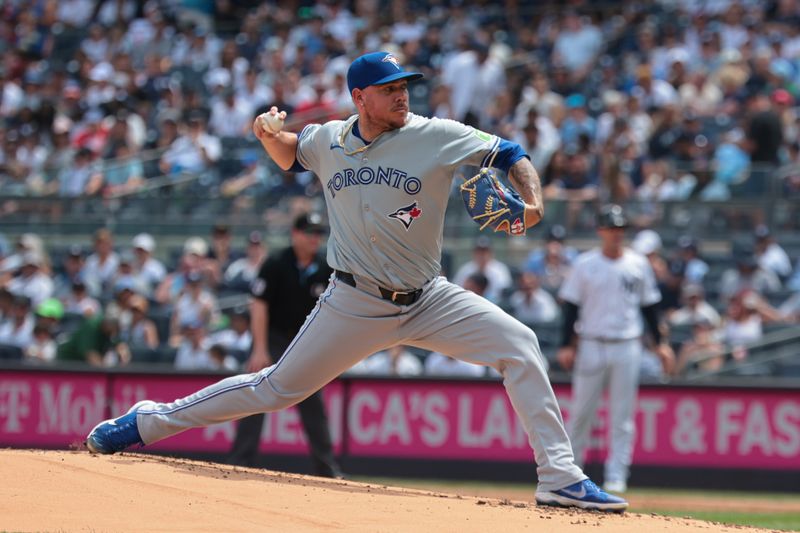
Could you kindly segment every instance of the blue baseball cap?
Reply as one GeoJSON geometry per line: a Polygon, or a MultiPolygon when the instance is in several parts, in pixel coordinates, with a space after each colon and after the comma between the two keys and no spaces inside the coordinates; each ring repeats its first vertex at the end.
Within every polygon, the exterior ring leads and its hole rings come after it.
{"type": "Polygon", "coordinates": [[[422,73],[405,71],[393,54],[386,52],[375,52],[360,56],[353,61],[348,70],[347,77],[348,86],[351,93],[356,88],[363,89],[369,86],[386,84],[401,79],[415,80],[423,77],[422,73]]]}

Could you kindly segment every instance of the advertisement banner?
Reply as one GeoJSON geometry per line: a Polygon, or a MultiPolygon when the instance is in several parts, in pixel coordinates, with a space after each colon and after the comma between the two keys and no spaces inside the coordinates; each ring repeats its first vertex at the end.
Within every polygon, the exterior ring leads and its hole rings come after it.
{"type": "MultiPolygon", "coordinates": [[[[532,462],[534,458],[526,435],[499,382],[477,382],[355,379],[334,381],[323,390],[336,453],[357,457],[370,457],[532,462]]],[[[800,471],[800,390],[642,387],[636,411],[635,465],[778,469],[800,471]]],[[[13,371],[0,373],[0,446],[66,448],[79,444],[91,428],[110,413],[118,415],[140,399],[170,401],[194,392],[218,380],[219,376],[68,373],[33,371],[13,371]]],[[[296,407],[266,415],[261,437],[261,449],[264,453],[307,454],[307,446],[296,407]]],[[[187,431],[147,447],[159,451],[227,453],[235,436],[235,421],[187,431]]],[[[599,405],[587,462],[603,461],[606,451],[608,417],[604,398],[599,405]]],[[[570,411],[570,394],[568,385],[554,386],[566,421],[570,411]]]]}

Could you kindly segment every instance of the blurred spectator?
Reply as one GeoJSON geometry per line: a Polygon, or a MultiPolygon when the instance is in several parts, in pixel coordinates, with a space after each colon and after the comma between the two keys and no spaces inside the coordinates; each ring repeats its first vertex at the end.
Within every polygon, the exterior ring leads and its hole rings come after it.
{"type": "Polygon", "coordinates": [[[130,346],[145,347],[152,349],[156,349],[160,343],[157,329],[153,321],[147,317],[149,306],[148,300],[139,294],[135,294],[130,297],[128,304],[131,314],[131,318],[127,330],[120,333],[124,339],[130,346]]]}
{"type": "Polygon", "coordinates": [[[683,235],[678,238],[677,244],[678,248],[678,258],[685,262],[686,266],[685,271],[685,275],[687,283],[701,284],[709,270],[709,266],[699,255],[699,245],[698,240],[691,236],[687,235],[683,235]]]}
{"type": "Polygon", "coordinates": [[[462,287],[465,289],[481,296],[485,297],[489,282],[488,278],[481,272],[475,272],[465,279],[462,287]]]}
{"type": "Polygon", "coordinates": [[[63,263],[54,276],[54,295],[63,300],[71,294],[73,289],[73,284],[77,282],[82,283],[89,294],[100,294],[99,280],[87,279],[83,273],[83,268],[85,261],[82,249],[80,245],[71,245],[64,257],[63,263]]]}
{"type": "Polygon", "coordinates": [[[727,269],[723,274],[720,281],[719,290],[720,295],[726,300],[730,299],[736,294],[749,289],[763,295],[778,292],[781,288],[781,283],[777,276],[771,271],[760,268],[752,248],[748,246],[734,246],[734,253],[735,267],[727,269]]]}
{"type": "Polygon", "coordinates": [[[177,346],[181,341],[181,333],[188,324],[201,323],[204,333],[211,323],[216,307],[216,299],[213,294],[206,289],[203,284],[204,279],[202,274],[198,271],[189,271],[185,279],[185,286],[174,304],[170,325],[170,345],[177,346]]]}
{"type": "Polygon", "coordinates": [[[121,277],[113,286],[113,298],[106,304],[103,316],[116,320],[119,326],[119,333],[121,338],[124,338],[126,333],[129,331],[132,319],[131,309],[130,305],[132,297],[136,294],[136,287],[134,281],[128,277],[121,277]]]}
{"type": "Polygon", "coordinates": [[[101,291],[107,291],[111,289],[110,283],[116,273],[119,266],[119,257],[113,248],[113,238],[112,233],[107,229],[103,228],[96,231],[94,235],[94,251],[86,260],[83,269],[83,274],[86,279],[97,280],[100,286],[101,291]]]}
{"type": "Polygon", "coordinates": [[[700,191],[700,199],[705,200],[728,200],[731,195],[731,186],[745,182],[750,177],[751,163],[750,155],[747,151],[747,141],[741,129],[734,129],[723,134],[722,141],[713,154],[712,166],[714,179],[700,191]]]}
{"type": "Polygon", "coordinates": [[[484,296],[491,301],[497,302],[501,299],[503,292],[511,286],[512,280],[508,267],[500,261],[494,258],[491,246],[491,241],[488,237],[482,236],[476,240],[473,250],[472,260],[463,265],[455,274],[453,282],[463,287],[469,277],[476,273],[484,274],[488,282],[484,296]]]}
{"type": "Polygon", "coordinates": [[[43,272],[44,262],[44,258],[37,252],[32,251],[25,254],[22,259],[22,263],[19,275],[10,280],[7,287],[10,292],[16,295],[23,295],[30,299],[34,307],[44,300],[52,296],[54,287],[52,278],[43,272]]]}
{"type": "Polygon", "coordinates": [[[166,269],[162,263],[153,256],[156,246],[155,240],[149,233],[141,233],[132,238],[131,245],[136,258],[133,267],[135,272],[135,276],[140,280],[146,288],[145,295],[151,295],[156,287],[161,283],[166,276],[166,269]]]}
{"type": "Polygon", "coordinates": [[[669,265],[665,258],[662,255],[662,241],[658,233],[650,229],[646,229],[638,232],[631,243],[631,248],[635,251],[647,258],[654,273],[659,287],[668,281],[670,276],[669,265]]]}
{"type": "Polygon", "coordinates": [[[714,324],[705,320],[700,320],[694,323],[692,338],[683,344],[679,350],[673,375],[680,375],[690,366],[696,363],[700,370],[710,371],[717,370],[722,366],[725,348],[719,337],[719,332],[714,324]]]}
{"type": "Polygon", "coordinates": [[[174,364],[175,369],[180,370],[207,370],[214,369],[214,364],[211,359],[209,352],[209,346],[206,334],[206,326],[200,319],[184,322],[179,335],[180,340],[174,364]]]}
{"type": "Polygon", "coordinates": [[[205,259],[208,253],[208,246],[204,240],[200,237],[190,237],[185,242],[183,248],[183,253],[180,257],[176,271],[169,273],[164,279],[158,287],[155,294],[155,299],[161,304],[174,304],[183,291],[186,285],[186,278],[189,272],[202,270],[205,264],[205,259]]]}
{"type": "Polygon", "coordinates": [[[0,326],[9,320],[12,315],[11,313],[11,309],[14,303],[15,296],[9,292],[6,288],[0,286],[0,326]]]}
{"type": "Polygon", "coordinates": [[[30,344],[24,347],[25,361],[50,362],[54,360],[56,356],[57,346],[50,329],[44,325],[38,324],[33,328],[30,344]]]}
{"type": "Polygon", "coordinates": [[[130,353],[125,344],[119,342],[119,324],[115,319],[99,316],[83,319],[79,327],[70,335],[66,341],[58,346],[57,359],[65,361],[71,361],[86,362],[93,366],[115,366],[119,364],[127,364],[130,360],[130,353]]]}
{"type": "Polygon", "coordinates": [[[573,212],[581,207],[580,203],[596,199],[598,194],[598,185],[597,176],[592,170],[588,155],[575,146],[568,146],[565,152],[566,158],[563,173],[553,179],[545,193],[545,195],[553,199],[565,200],[577,203],[572,208],[573,212]]]}
{"type": "Polygon", "coordinates": [[[144,167],[139,157],[135,155],[128,143],[121,143],[113,146],[111,159],[104,164],[103,175],[103,195],[112,197],[129,195],[139,190],[144,185],[144,167]]]}
{"type": "Polygon", "coordinates": [[[778,307],[777,311],[779,320],[794,323],[800,322],[800,292],[795,292],[778,307]]]}
{"type": "Polygon", "coordinates": [[[352,375],[369,375],[388,376],[409,377],[421,375],[423,372],[423,365],[419,358],[400,345],[378,352],[359,362],[347,372],[352,375]]]}
{"type": "Polygon", "coordinates": [[[79,278],[71,284],[71,292],[62,297],[62,301],[65,311],[69,313],[79,314],[86,317],[90,317],[100,313],[101,309],[100,303],[94,298],[89,295],[85,282],[79,278]]]}
{"type": "Polygon", "coordinates": [[[103,175],[96,166],[92,163],[92,152],[86,148],[80,148],[75,155],[74,159],[70,165],[62,169],[58,176],[58,192],[61,196],[66,197],[93,196],[99,192],[103,183],[103,175]]]}
{"type": "Polygon", "coordinates": [[[110,286],[116,289],[121,284],[126,284],[130,286],[134,293],[147,294],[149,286],[144,279],[137,275],[135,269],[136,257],[132,249],[125,249],[119,255],[119,265],[116,272],[110,281],[110,286]]]}
{"type": "Polygon", "coordinates": [[[260,266],[266,258],[267,254],[266,248],[262,242],[261,234],[256,231],[252,231],[248,236],[246,252],[245,257],[238,259],[230,264],[225,271],[224,276],[224,283],[226,287],[244,291],[248,291],[251,284],[256,277],[258,273],[260,266]]]}
{"type": "Polygon", "coordinates": [[[681,301],[682,291],[685,280],[685,273],[686,265],[684,261],[678,258],[672,258],[667,263],[667,271],[663,280],[659,280],[658,287],[661,293],[662,299],[659,304],[661,311],[667,315],[671,312],[677,310],[681,305],[681,301]]]}
{"type": "Polygon", "coordinates": [[[577,145],[579,144],[581,136],[585,136],[590,142],[594,141],[596,134],[596,122],[588,113],[586,106],[586,98],[581,94],[573,94],[566,98],[565,103],[568,113],[561,125],[560,132],[562,141],[566,146],[577,145]]]}
{"type": "Polygon", "coordinates": [[[744,290],[739,292],[729,300],[723,323],[722,334],[722,340],[731,349],[734,360],[741,361],[748,356],[747,346],[758,341],[763,337],[763,323],[762,316],[759,312],[760,300],[757,294],[749,290],[744,290]]]}
{"type": "Polygon", "coordinates": [[[229,354],[224,346],[219,344],[212,344],[208,350],[210,365],[209,363],[209,368],[215,370],[224,370],[234,372],[239,370],[240,365],[236,358],[229,354]]]}
{"type": "Polygon", "coordinates": [[[207,132],[205,124],[205,118],[201,112],[194,111],[189,116],[186,130],[171,144],[160,160],[160,168],[163,173],[168,175],[185,172],[201,175],[211,170],[213,164],[221,157],[221,143],[217,137],[207,132]]]}
{"type": "Polygon", "coordinates": [[[520,277],[519,288],[510,296],[510,304],[513,314],[517,319],[526,324],[535,324],[555,321],[559,315],[559,308],[553,296],[541,287],[539,276],[532,272],[523,272],[520,277]]]}
{"type": "Polygon", "coordinates": [[[696,324],[700,322],[706,322],[710,324],[714,327],[719,327],[721,320],[719,314],[714,307],[705,300],[705,292],[701,285],[688,283],[683,286],[682,293],[683,306],[668,314],[667,319],[670,324],[675,326],[690,325],[696,324]]]}
{"type": "Polygon", "coordinates": [[[577,12],[571,11],[565,14],[562,20],[562,25],[554,42],[552,59],[553,63],[563,65],[572,73],[575,79],[582,79],[587,73],[603,46],[603,37],[599,29],[590,23],[589,19],[580,17],[577,12]]]}
{"type": "Polygon", "coordinates": [[[426,376],[457,377],[484,377],[486,374],[486,367],[464,361],[459,360],[438,352],[432,352],[426,356],[424,364],[424,372],[426,376]]]}
{"type": "Polygon", "coordinates": [[[15,346],[22,349],[26,348],[32,341],[33,328],[35,324],[33,316],[31,313],[31,300],[27,297],[22,295],[18,295],[14,297],[10,310],[10,316],[0,326],[0,344],[15,346]]]}
{"type": "Polygon", "coordinates": [[[221,98],[212,104],[211,112],[210,127],[213,133],[220,137],[239,137],[247,134],[252,125],[252,121],[253,103],[238,97],[233,88],[225,88],[222,93],[221,98]]]}
{"type": "Polygon", "coordinates": [[[232,253],[232,236],[230,227],[224,224],[216,224],[212,229],[210,242],[211,242],[203,269],[210,279],[208,281],[214,286],[218,285],[222,279],[223,273],[233,260],[232,253]]]}
{"type": "Polygon", "coordinates": [[[767,226],[760,225],[755,228],[754,234],[755,238],[755,256],[760,269],[774,273],[781,280],[785,280],[791,275],[792,271],[791,261],[787,253],[777,242],[767,226]]]}
{"type": "Polygon", "coordinates": [[[568,273],[572,262],[577,255],[577,250],[564,244],[566,233],[565,227],[555,224],[548,229],[544,248],[535,250],[528,256],[525,266],[525,270],[534,273],[539,277],[542,287],[554,294],[557,292],[568,273]]]}
{"type": "Polygon", "coordinates": [[[228,327],[210,335],[210,343],[221,345],[228,352],[236,351],[249,354],[252,344],[252,336],[250,330],[250,314],[246,307],[232,309],[227,315],[229,322],[228,327]]]}

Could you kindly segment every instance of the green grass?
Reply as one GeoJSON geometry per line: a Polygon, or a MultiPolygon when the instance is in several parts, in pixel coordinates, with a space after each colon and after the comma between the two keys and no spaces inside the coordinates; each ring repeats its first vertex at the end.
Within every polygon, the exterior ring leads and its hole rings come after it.
{"type": "MultiPolygon", "coordinates": [[[[775,530],[800,531],[800,512],[740,512],[727,510],[711,511],[680,508],[670,509],[668,501],[670,497],[687,499],[724,500],[728,505],[731,501],[744,503],[761,501],[780,502],[798,502],[800,495],[789,493],[766,493],[704,490],[642,488],[633,487],[628,494],[633,501],[637,497],[657,498],[664,495],[664,505],[657,508],[633,505],[630,512],[684,517],[726,524],[750,526],[775,530]]],[[[513,500],[516,493],[517,498],[532,501],[535,488],[533,483],[528,486],[522,484],[448,480],[432,480],[353,476],[353,480],[368,483],[452,493],[489,495],[493,491],[508,493],[513,500]]]]}
{"type": "MultiPolygon", "coordinates": [[[[775,530],[800,531],[800,514],[796,513],[744,513],[725,511],[674,511],[659,509],[651,511],[656,514],[681,517],[689,517],[695,519],[723,523],[757,527],[775,530]]],[[[652,510],[644,508],[632,508],[633,512],[648,513],[652,510]]]]}

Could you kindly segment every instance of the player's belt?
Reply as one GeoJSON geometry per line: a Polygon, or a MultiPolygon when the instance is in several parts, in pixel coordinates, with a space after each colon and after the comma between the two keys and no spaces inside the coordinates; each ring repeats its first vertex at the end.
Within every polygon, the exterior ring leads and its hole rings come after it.
{"type": "MultiPolygon", "coordinates": [[[[414,291],[406,292],[401,292],[395,291],[378,286],[382,298],[390,301],[398,305],[410,305],[416,302],[422,294],[422,289],[418,289],[414,291]]],[[[356,287],[356,282],[353,274],[346,272],[335,270],[335,278],[353,287],[356,287]]]]}

